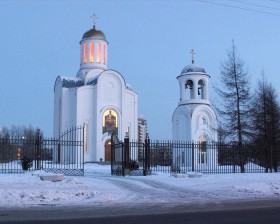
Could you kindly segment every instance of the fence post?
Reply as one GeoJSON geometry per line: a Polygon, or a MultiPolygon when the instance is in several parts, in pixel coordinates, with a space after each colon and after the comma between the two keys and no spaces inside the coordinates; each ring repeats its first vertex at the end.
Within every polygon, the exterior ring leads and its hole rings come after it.
{"type": "Polygon", "coordinates": [[[232,147],[233,145],[233,173],[236,173],[236,161],[235,150],[235,146],[233,143],[232,147]]]}
{"type": "Polygon", "coordinates": [[[143,172],[144,176],[147,176],[150,169],[150,141],[148,133],[146,133],[145,144],[145,153],[144,168],[143,172]]]}
{"type": "Polygon", "coordinates": [[[194,172],[194,161],[195,163],[194,159],[195,161],[194,156],[194,143],[192,143],[192,172],[194,172]]]}
{"type": "Polygon", "coordinates": [[[123,176],[125,176],[126,172],[126,170],[130,168],[129,165],[129,144],[130,144],[129,140],[129,136],[125,136],[124,141],[124,146],[123,159],[122,164],[123,162],[123,176]]]}
{"type": "MultiPolygon", "coordinates": [[[[113,133],[112,131],[111,138],[111,175],[113,175],[113,159],[115,159],[114,152],[115,152],[114,148],[115,150],[115,144],[113,140],[113,133]]],[[[104,160],[105,162],[105,159],[104,160]]]]}
{"type": "Polygon", "coordinates": [[[270,146],[270,173],[272,173],[273,165],[273,153],[272,146],[270,146]]]}
{"type": "Polygon", "coordinates": [[[41,167],[40,168],[41,152],[41,140],[40,129],[37,129],[36,137],[35,142],[35,156],[36,162],[35,160],[36,164],[35,162],[36,166],[35,169],[39,170],[41,167]]]}

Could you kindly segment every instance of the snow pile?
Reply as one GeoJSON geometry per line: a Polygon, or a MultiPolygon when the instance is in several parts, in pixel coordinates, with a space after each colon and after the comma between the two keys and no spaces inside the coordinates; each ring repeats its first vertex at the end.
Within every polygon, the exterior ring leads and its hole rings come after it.
{"type": "Polygon", "coordinates": [[[0,207],[66,206],[75,205],[82,205],[99,206],[97,205],[109,206],[123,204],[137,205],[144,204],[183,204],[226,201],[239,200],[266,199],[271,198],[280,199],[280,178],[278,173],[246,174],[234,174],[204,175],[199,178],[178,178],[166,173],[155,173],[150,176],[135,176],[119,177],[110,175],[110,166],[93,164],[85,164],[85,177],[67,177],[62,181],[56,182],[44,181],[40,180],[40,175],[45,173],[37,170],[33,173],[15,174],[0,174],[1,178],[0,189],[0,207]]]}
{"type": "Polygon", "coordinates": [[[82,181],[78,179],[70,177],[64,180],[59,182],[55,182],[43,181],[40,179],[40,175],[33,175],[30,173],[23,174],[1,174],[0,197],[0,206],[7,207],[23,207],[41,205],[69,205],[78,203],[86,203],[88,200],[93,199],[96,192],[88,188],[86,184],[82,181]]]}

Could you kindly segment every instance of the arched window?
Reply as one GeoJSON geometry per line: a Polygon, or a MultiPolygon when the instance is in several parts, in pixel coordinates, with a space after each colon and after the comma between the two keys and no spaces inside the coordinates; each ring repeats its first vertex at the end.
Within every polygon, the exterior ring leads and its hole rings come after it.
{"type": "Polygon", "coordinates": [[[205,84],[203,80],[199,80],[198,85],[198,99],[205,99],[205,84]]]}
{"type": "Polygon", "coordinates": [[[83,54],[84,52],[83,57],[83,61],[84,63],[88,63],[88,45],[86,42],[84,45],[83,54]]]}
{"type": "Polygon", "coordinates": [[[103,129],[103,133],[107,133],[106,132],[118,134],[118,117],[117,113],[113,110],[109,109],[111,110],[106,110],[103,115],[102,122],[103,129]]]}
{"type": "Polygon", "coordinates": [[[187,100],[195,98],[194,97],[194,88],[193,81],[191,80],[187,80],[185,84],[186,94],[186,98],[187,100]]]}
{"type": "Polygon", "coordinates": [[[97,63],[101,63],[101,43],[98,43],[97,46],[97,63]]]}
{"type": "Polygon", "coordinates": [[[91,42],[90,45],[90,62],[93,63],[94,61],[94,43],[91,42]]]}
{"type": "Polygon", "coordinates": [[[205,135],[203,135],[199,137],[199,144],[198,159],[198,163],[204,164],[207,163],[207,146],[206,141],[207,139],[205,135]]]}
{"type": "Polygon", "coordinates": [[[204,117],[200,117],[200,125],[203,126],[207,126],[208,122],[206,117],[202,116],[204,117]]]}

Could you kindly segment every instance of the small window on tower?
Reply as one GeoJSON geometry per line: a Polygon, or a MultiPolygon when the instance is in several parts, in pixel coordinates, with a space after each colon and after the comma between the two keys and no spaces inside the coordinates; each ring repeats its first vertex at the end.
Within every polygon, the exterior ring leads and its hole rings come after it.
{"type": "Polygon", "coordinates": [[[84,55],[83,60],[84,63],[88,63],[88,45],[86,42],[84,45],[84,54],[83,57],[84,55]]]}
{"type": "Polygon", "coordinates": [[[97,63],[100,63],[101,61],[101,43],[98,43],[97,48],[97,63]]]}
{"type": "Polygon", "coordinates": [[[94,62],[94,43],[90,43],[90,61],[91,63],[94,62]]]}
{"type": "Polygon", "coordinates": [[[104,43],[103,48],[103,64],[106,64],[106,46],[104,43]]]}

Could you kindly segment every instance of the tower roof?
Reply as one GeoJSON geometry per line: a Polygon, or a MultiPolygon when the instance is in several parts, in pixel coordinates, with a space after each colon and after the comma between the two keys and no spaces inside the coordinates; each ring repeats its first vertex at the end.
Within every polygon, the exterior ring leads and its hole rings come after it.
{"type": "Polygon", "coordinates": [[[84,33],[82,39],[83,39],[91,38],[98,39],[102,40],[107,41],[106,38],[105,34],[101,31],[96,29],[95,26],[93,28],[84,33]]]}
{"type": "Polygon", "coordinates": [[[182,74],[191,73],[202,73],[206,74],[206,72],[204,68],[198,65],[194,64],[190,64],[186,66],[185,66],[181,72],[181,76],[182,74]]]}

